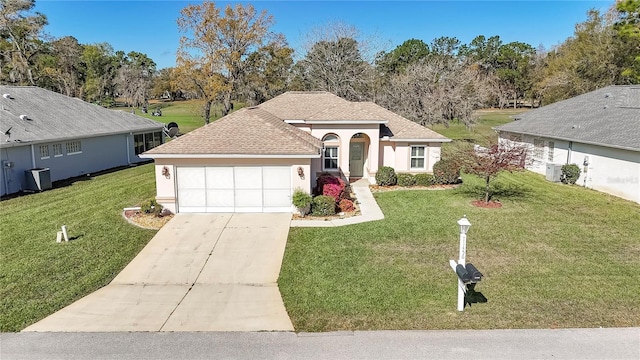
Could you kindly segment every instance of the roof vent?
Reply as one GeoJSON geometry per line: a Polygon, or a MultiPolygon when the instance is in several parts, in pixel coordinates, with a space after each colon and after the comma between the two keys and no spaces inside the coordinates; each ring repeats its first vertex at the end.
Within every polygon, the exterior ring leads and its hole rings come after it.
{"type": "Polygon", "coordinates": [[[605,98],[609,98],[611,95],[611,93],[605,93],[604,97],[605,95],[605,98]]]}
{"type": "Polygon", "coordinates": [[[2,98],[8,99],[12,99],[11,95],[8,93],[6,93],[2,95],[4,97],[2,98]]]}
{"type": "Polygon", "coordinates": [[[21,115],[19,116],[21,120],[31,120],[28,116],[23,114],[24,115],[21,115]]]}

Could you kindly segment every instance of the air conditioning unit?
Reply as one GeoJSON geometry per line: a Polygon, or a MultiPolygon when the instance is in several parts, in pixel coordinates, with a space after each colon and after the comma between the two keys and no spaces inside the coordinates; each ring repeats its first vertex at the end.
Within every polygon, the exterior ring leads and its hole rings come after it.
{"type": "Polygon", "coordinates": [[[43,191],[52,188],[52,183],[49,168],[37,168],[25,171],[26,185],[26,190],[33,191],[43,191]]]}
{"type": "Polygon", "coordinates": [[[562,165],[561,165],[549,163],[546,166],[546,179],[547,181],[556,182],[560,182],[561,180],[561,173],[562,165]]]}

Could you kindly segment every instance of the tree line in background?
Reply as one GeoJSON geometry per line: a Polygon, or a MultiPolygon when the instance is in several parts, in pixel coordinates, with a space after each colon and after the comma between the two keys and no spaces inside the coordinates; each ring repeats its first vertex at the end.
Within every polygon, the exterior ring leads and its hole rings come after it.
{"type": "Polygon", "coordinates": [[[391,51],[378,51],[374,40],[362,37],[356,28],[343,24],[329,24],[308,33],[300,57],[297,61],[284,36],[270,31],[275,19],[265,11],[257,12],[252,5],[231,5],[221,8],[208,1],[183,8],[176,23],[181,35],[175,67],[157,70],[155,62],[144,53],[116,51],[107,43],[81,45],[72,35],[53,40],[45,35],[46,16],[33,11],[35,0],[0,0],[0,83],[38,86],[106,106],[113,105],[116,97],[125,98],[130,105],[141,106],[152,98],[194,98],[202,100],[205,123],[209,122],[212,103],[222,104],[222,116],[232,110],[234,100],[255,105],[289,90],[325,90],[352,101],[373,101],[423,125],[456,121],[471,125],[473,110],[483,107],[541,106],[614,84],[640,84],[640,0],[619,0],[604,15],[595,9],[588,12],[586,21],[576,25],[574,35],[553,49],[535,48],[523,42],[504,43],[498,36],[477,36],[467,45],[452,37],[438,37],[428,44],[419,39],[409,39],[391,51]]]}

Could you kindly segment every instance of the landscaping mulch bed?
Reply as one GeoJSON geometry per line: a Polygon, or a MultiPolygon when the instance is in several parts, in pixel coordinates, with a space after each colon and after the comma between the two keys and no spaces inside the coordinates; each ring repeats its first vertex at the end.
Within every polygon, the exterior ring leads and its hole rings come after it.
{"type": "Polygon", "coordinates": [[[164,216],[156,216],[152,214],[147,214],[143,213],[138,210],[125,210],[123,213],[123,217],[132,224],[142,228],[149,229],[153,229],[157,230],[164,226],[167,222],[173,218],[173,214],[164,216]]]}
{"type": "Polygon", "coordinates": [[[453,189],[459,186],[459,184],[454,184],[452,185],[442,185],[420,186],[415,186],[405,187],[396,185],[392,186],[387,186],[371,185],[369,186],[372,193],[389,191],[406,190],[446,190],[453,189]]]}
{"type": "Polygon", "coordinates": [[[476,200],[471,202],[471,204],[477,207],[482,208],[490,208],[488,209],[496,208],[500,208],[502,207],[502,203],[498,201],[492,201],[486,202],[483,200],[476,200]]]}

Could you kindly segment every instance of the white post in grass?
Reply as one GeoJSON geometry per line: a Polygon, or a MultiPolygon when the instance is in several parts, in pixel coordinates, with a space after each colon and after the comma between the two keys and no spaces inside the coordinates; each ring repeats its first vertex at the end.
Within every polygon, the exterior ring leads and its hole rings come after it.
{"type": "MultiPolygon", "coordinates": [[[[466,266],[466,235],[471,225],[469,221],[465,215],[457,222],[460,228],[460,244],[458,264],[462,265],[463,267],[466,266]]],[[[464,297],[466,290],[466,286],[458,276],[458,294],[457,311],[464,311],[464,297]]],[[[455,272],[455,266],[454,269],[455,272]]]]}

